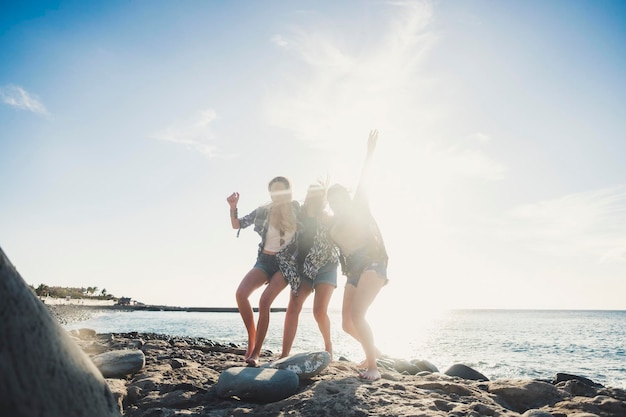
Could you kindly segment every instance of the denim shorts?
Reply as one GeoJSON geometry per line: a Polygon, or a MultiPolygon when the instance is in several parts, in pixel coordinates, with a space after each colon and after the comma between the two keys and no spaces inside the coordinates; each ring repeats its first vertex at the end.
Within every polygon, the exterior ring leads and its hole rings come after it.
{"type": "Polygon", "coordinates": [[[337,286],[337,271],[338,263],[328,263],[320,268],[314,280],[309,279],[309,278],[302,275],[301,279],[302,283],[306,283],[314,289],[317,285],[322,284],[329,284],[336,288],[337,286]]]}
{"type": "Polygon", "coordinates": [[[264,253],[260,253],[257,258],[257,260],[254,267],[263,271],[267,274],[269,280],[276,272],[280,271],[279,265],[275,255],[266,254],[264,253]]]}
{"type": "Polygon", "coordinates": [[[360,279],[363,272],[370,270],[374,270],[377,274],[385,280],[385,286],[388,282],[387,275],[387,260],[378,260],[370,258],[365,248],[357,251],[350,255],[346,258],[347,284],[357,287],[360,279]]]}

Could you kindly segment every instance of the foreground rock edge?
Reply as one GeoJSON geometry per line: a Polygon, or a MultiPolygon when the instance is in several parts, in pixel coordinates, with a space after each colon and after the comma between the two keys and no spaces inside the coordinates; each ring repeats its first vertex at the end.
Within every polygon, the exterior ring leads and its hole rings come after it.
{"type": "Polygon", "coordinates": [[[103,377],[86,355],[79,349],[70,336],[53,317],[22,278],[0,247],[0,415],[14,417],[44,415],[51,417],[68,417],[89,415],[96,417],[112,417],[120,415],[119,407],[103,377]]]}

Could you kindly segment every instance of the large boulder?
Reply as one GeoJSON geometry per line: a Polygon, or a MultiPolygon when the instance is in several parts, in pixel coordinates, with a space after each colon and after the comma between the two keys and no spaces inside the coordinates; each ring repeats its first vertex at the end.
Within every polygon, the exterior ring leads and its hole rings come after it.
{"type": "Polygon", "coordinates": [[[270,364],[269,367],[277,369],[285,369],[296,373],[300,379],[308,379],[320,373],[330,364],[331,358],[330,354],[324,350],[320,352],[307,352],[295,354],[275,361],[270,364]]]}
{"type": "Polygon", "coordinates": [[[551,406],[570,397],[570,395],[547,382],[532,380],[500,380],[487,382],[487,391],[497,396],[500,403],[519,413],[523,413],[531,409],[538,409],[547,406],[551,406]]]}
{"type": "Polygon", "coordinates": [[[124,350],[109,351],[92,357],[92,361],[101,372],[105,378],[122,378],[128,375],[136,373],[145,366],[145,354],[140,350],[136,350],[122,349],[124,350]]]}
{"type": "Polygon", "coordinates": [[[595,388],[603,388],[602,384],[595,383],[595,382],[585,377],[580,376],[566,373],[557,373],[554,378],[552,382],[555,385],[562,382],[570,381],[574,380],[579,382],[587,386],[595,388]]]}
{"type": "Polygon", "coordinates": [[[483,381],[487,381],[489,380],[486,376],[470,367],[462,364],[454,364],[443,373],[449,376],[458,377],[469,380],[483,381]]]}
{"type": "Polygon", "coordinates": [[[415,375],[423,372],[430,373],[439,372],[437,367],[431,363],[425,360],[411,360],[410,362],[403,359],[380,359],[376,361],[378,364],[388,368],[393,369],[400,373],[415,375]],[[384,364],[387,363],[387,366],[384,364]]]}
{"type": "Polygon", "coordinates": [[[428,372],[432,373],[439,372],[438,368],[430,362],[426,360],[412,360],[411,363],[416,366],[420,369],[420,372],[428,372]]]}
{"type": "Polygon", "coordinates": [[[287,370],[268,368],[242,367],[232,367],[222,372],[215,386],[215,391],[218,396],[224,398],[237,397],[243,400],[262,403],[267,403],[279,401],[288,397],[296,393],[299,385],[299,378],[295,373],[287,370]]]}
{"type": "Polygon", "coordinates": [[[102,375],[88,357],[80,350],[71,337],[51,315],[48,310],[27,285],[0,247],[0,408],[2,416],[25,417],[44,415],[48,417],[71,417],[75,416],[110,417],[121,415],[119,407],[102,375]]]}

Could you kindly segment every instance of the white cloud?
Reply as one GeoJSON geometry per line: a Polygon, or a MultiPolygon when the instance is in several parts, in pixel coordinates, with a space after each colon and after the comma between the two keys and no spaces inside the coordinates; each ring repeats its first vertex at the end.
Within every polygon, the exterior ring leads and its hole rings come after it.
{"type": "Polygon", "coordinates": [[[491,137],[485,134],[480,132],[476,132],[468,137],[469,140],[477,142],[481,144],[485,144],[491,141],[491,137]]]}
{"type": "Polygon", "coordinates": [[[616,187],[572,194],[558,198],[518,207],[511,211],[502,226],[501,232],[503,236],[524,242],[531,248],[557,255],[569,256],[574,255],[590,255],[602,261],[626,261],[626,186],[616,187]]]}
{"type": "Polygon", "coordinates": [[[15,108],[23,110],[31,111],[31,112],[43,115],[48,115],[48,111],[40,100],[36,96],[29,93],[20,86],[10,84],[5,86],[0,87],[0,100],[4,103],[15,108]]]}
{"type": "Polygon", "coordinates": [[[282,48],[303,67],[301,71],[293,71],[292,65],[281,79],[281,85],[275,86],[267,100],[266,111],[270,124],[292,131],[297,139],[308,142],[311,146],[332,149],[352,138],[356,126],[368,129],[376,127],[382,130],[399,119],[414,120],[421,110],[416,108],[415,100],[430,82],[419,77],[419,66],[436,40],[435,34],[426,29],[432,17],[432,11],[428,3],[411,3],[403,6],[397,13],[397,18],[386,25],[379,23],[374,31],[383,35],[369,39],[351,40],[350,31],[334,34],[327,32],[327,27],[294,30],[292,34],[281,34],[273,37],[272,42],[282,48]]]}
{"type": "Polygon", "coordinates": [[[608,251],[601,259],[602,262],[615,261],[621,261],[626,262],[626,246],[621,246],[623,247],[617,247],[613,249],[608,251]]]}
{"type": "Polygon", "coordinates": [[[432,29],[433,9],[430,2],[415,1],[388,3],[391,13],[381,13],[375,24],[376,30],[357,37],[348,29],[330,33],[326,21],[323,26],[296,29],[290,34],[274,35],[272,42],[282,48],[287,55],[285,62],[292,58],[298,65],[290,65],[278,85],[273,87],[266,100],[266,113],[270,124],[291,132],[296,139],[304,142],[311,147],[328,151],[334,155],[352,155],[363,148],[368,129],[378,128],[381,133],[381,146],[393,149],[388,161],[392,170],[404,169],[402,176],[410,177],[416,169],[422,177],[422,167],[428,166],[427,175],[440,177],[444,181],[460,175],[495,180],[503,178],[506,168],[486,154],[483,147],[492,139],[482,132],[463,138],[453,148],[439,140],[442,126],[450,124],[451,115],[447,111],[444,96],[437,89],[446,83],[438,74],[429,74],[425,66],[431,50],[437,45],[439,34],[432,29]],[[416,159],[422,159],[420,168],[415,164],[416,159]],[[380,16],[391,15],[385,22],[380,16]]]}
{"type": "Polygon", "coordinates": [[[482,150],[453,147],[444,151],[439,154],[440,164],[443,170],[454,174],[491,180],[502,180],[506,171],[506,167],[489,157],[482,150]]]}
{"type": "Polygon", "coordinates": [[[274,44],[280,47],[285,48],[289,46],[289,42],[284,38],[280,35],[276,35],[272,37],[271,40],[274,44]]]}
{"type": "Polygon", "coordinates": [[[188,120],[184,122],[176,123],[166,128],[164,131],[151,135],[152,138],[185,145],[210,157],[216,156],[216,148],[212,143],[214,139],[214,135],[211,129],[211,125],[217,116],[214,110],[210,109],[206,109],[199,112],[188,120]]]}

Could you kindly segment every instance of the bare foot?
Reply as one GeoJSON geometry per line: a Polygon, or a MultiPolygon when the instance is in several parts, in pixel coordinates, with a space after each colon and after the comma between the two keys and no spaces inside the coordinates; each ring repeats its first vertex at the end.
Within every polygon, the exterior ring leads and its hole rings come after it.
{"type": "Polygon", "coordinates": [[[373,381],[377,380],[381,378],[381,375],[377,368],[373,369],[366,369],[363,371],[359,373],[359,377],[366,380],[373,381]]]}
{"type": "Polygon", "coordinates": [[[245,354],[244,359],[246,362],[252,357],[253,347],[248,347],[245,354]]]}
{"type": "MultiPolygon", "coordinates": [[[[367,359],[362,360],[357,366],[358,369],[366,369],[367,367],[367,359]]],[[[381,359],[385,356],[384,355],[379,349],[376,349],[376,359],[381,359]]]]}
{"type": "Polygon", "coordinates": [[[249,367],[259,367],[259,358],[253,358],[251,357],[246,359],[246,363],[247,363],[249,367]]]}

